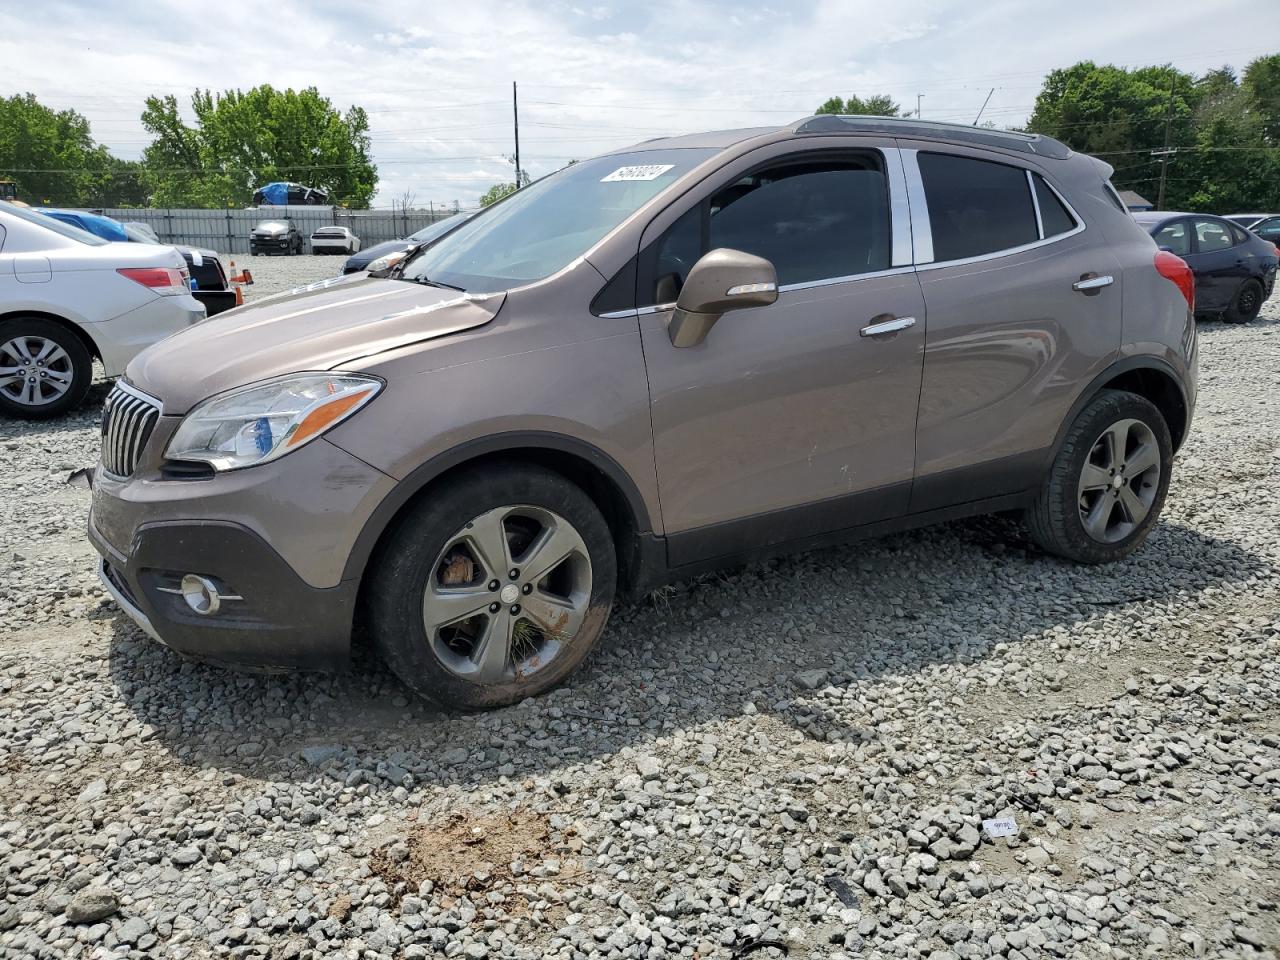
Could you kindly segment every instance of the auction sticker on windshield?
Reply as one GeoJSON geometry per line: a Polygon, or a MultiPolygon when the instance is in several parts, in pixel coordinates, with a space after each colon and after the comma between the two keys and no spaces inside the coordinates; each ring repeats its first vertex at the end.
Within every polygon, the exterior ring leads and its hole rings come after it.
{"type": "Polygon", "coordinates": [[[621,167],[602,178],[600,182],[637,181],[652,181],[667,171],[673,168],[674,164],[652,164],[648,165],[637,165],[621,167]]]}

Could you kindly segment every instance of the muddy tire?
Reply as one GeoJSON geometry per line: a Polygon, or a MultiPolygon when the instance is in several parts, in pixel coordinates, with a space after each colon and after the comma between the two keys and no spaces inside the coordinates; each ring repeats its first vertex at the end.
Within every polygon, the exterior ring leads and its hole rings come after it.
{"type": "Polygon", "coordinates": [[[553,471],[521,463],[496,463],[466,471],[433,488],[407,511],[373,560],[368,584],[367,613],[371,636],[388,665],[414,692],[460,710],[480,710],[513,704],[557,686],[579,667],[595,646],[607,622],[616,589],[616,557],[609,528],[595,504],[579,487],[553,471]]]}
{"type": "Polygon", "coordinates": [[[1117,561],[1140,547],[1160,514],[1169,484],[1173,455],[1169,429],[1158,409],[1142,396],[1123,391],[1103,390],[1079,413],[1025,517],[1032,539],[1047,552],[1081,563],[1094,564],[1117,561]]]}

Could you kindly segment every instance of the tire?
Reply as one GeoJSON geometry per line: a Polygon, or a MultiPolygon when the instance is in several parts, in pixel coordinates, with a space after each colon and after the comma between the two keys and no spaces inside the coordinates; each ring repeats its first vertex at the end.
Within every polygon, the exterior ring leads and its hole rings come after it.
{"type": "Polygon", "coordinates": [[[557,473],[530,464],[504,463],[472,469],[444,482],[413,506],[375,557],[369,574],[366,613],[371,636],[387,664],[412,691],[456,709],[479,710],[509,705],[556,687],[580,666],[597,643],[610,613],[616,586],[616,561],[611,533],[598,508],[580,488],[557,473]],[[541,571],[561,550],[571,550],[544,575],[541,571]],[[502,560],[486,561],[482,543],[491,544],[490,555],[503,554],[502,560]],[[429,590],[437,597],[435,604],[426,602],[429,590]]]}
{"type": "Polygon", "coordinates": [[[1257,280],[1250,279],[1241,284],[1224,314],[1224,321],[1231,323],[1244,323],[1252,321],[1258,316],[1265,297],[1263,287],[1257,280]]]}
{"type": "Polygon", "coordinates": [[[1096,564],[1120,560],[1141,546],[1158,518],[1168,490],[1173,454],[1169,429],[1158,408],[1141,396],[1123,391],[1103,390],[1078,414],[1025,517],[1032,539],[1048,553],[1081,563],[1096,564]],[[1113,444],[1124,453],[1112,457],[1113,444]]]}
{"type": "Polygon", "coordinates": [[[75,407],[84,400],[92,382],[92,359],[85,344],[74,331],[60,323],[41,317],[17,317],[0,322],[0,370],[10,371],[8,378],[0,374],[0,414],[23,419],[46,419],[58,416],[75,407]]]}

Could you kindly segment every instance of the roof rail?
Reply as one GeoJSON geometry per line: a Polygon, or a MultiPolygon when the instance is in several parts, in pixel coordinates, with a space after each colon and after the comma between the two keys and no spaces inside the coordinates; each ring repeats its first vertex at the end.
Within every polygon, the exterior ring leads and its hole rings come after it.
{"type": "Polygon", "coordinates": [[[997,130],[952,123],[895,117],[855,115],[817,115],[800,119],[789,128],[794,134],[803,135],[853,133],[869,133],[900,137],[917,137],[1003,148],[1055,159],[1064,159],[1071,154],[1070,148],[1055,139],[1039,134],[997,130]]]}

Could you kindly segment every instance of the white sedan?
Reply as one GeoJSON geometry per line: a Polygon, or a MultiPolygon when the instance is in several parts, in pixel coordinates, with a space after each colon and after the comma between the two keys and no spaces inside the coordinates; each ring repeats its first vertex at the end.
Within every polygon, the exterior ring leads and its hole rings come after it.
{"type": "Polygon", "coordinates": [[[120,376],[130,360],[146,346],[205,318],[205,307],[191,295],[189,271],[183,258],[173,247],[106,241],[73,226],[5,202],[0,202],[0,415],[37,419],[59,415],[82,401],[93,379],[93,358],[100,359],[108,377],[120,376]]]}
{"type": "Polygon", "coordinates": [[[348,256],[357,252],[361,249],[361,241],[348,227],[331,226],[318,228],[311,235],[311,249],[313,254],[343,254],[348,256]]]}

